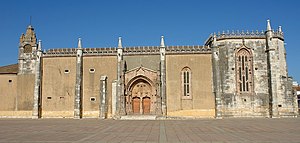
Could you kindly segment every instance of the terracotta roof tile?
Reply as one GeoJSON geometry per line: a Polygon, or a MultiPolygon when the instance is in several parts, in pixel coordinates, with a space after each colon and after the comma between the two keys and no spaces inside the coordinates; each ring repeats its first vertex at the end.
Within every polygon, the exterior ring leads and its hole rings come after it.
{"type": "Polygon", "coordinates": [[[300,91],[300,86],[296,86],[292,88],[295,90],[300,91]]]}
{"type": "Polygon", "coordinates": [[[9,65],[0,67],[0,74],[17,74],[18,72],[18,64],[13,64],[9,65]]]}

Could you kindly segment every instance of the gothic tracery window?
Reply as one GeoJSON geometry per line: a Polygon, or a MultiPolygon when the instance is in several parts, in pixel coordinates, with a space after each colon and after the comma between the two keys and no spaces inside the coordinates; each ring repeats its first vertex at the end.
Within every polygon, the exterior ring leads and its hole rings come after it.
{"type": "Polygon", "coordinates": [[[236,54],[236,70],[237,88],[237,92],[240,93],[251,93],[252,91],[252,55],[247,49],[243,48],[239,50],[238,51],[236,54]]]}
{"type": "Polygon", "coordinates": [[[182,84],[182,93],[184,94],[182,94],[184,98],[191,98],[191,70],[189,68],[185,67],[186,68],[183,68],[181,72],[182,84]]]}

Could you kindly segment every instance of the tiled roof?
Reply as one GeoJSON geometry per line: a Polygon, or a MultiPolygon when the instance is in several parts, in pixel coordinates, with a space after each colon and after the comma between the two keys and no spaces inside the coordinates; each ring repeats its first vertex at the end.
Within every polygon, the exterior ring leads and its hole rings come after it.
{"type": "Polygon", "coordinates": [[[295,90],[300,91],[300,86],[296,86],[292,88],[295,90]]]}
{"type": "Polygon", "coordinates": [[[17,74],[18,70],[18,64],[13,64],[9,65],[0,67],[0,74],[17,74]]]}

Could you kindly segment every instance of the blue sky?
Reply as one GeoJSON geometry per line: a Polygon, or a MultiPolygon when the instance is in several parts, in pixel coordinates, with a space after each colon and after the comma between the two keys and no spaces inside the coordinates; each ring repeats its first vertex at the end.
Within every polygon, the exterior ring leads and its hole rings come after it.
{"type": "Polygon", "coordinates": [[[78,37],[82,38],[83,47],[113,47],[117,46],[117,38],[122,35],[124,46],[152,46],[159,45],[161,35],[165,36],[166,45],[202,45],[211,33],[225,30],[266,30],[266,19],[271,19],[272,28],[276,29],[281,25],[285,35],[285,39],[287,52],[287,58],[289,74],[294,77],[297,81],[300,81],[300,68],[299,64],[300,58],[299,36],[300,32],[300,1],[294,0],[287,1],[277,0],[270,1],[264,0],[253,0],[249,1],[237,0],[217,0],[211,1],[189,0],[114,0],[101,1],[99,0],[30,0],[23,1],[15,0],[3,0],[1,3],[0,24],[1,30],[0,39],[1,43],[0,62],[0,66],[17,63],[18,47],[18,40],[21,34],[25,32],[26,28],[30,22],[30,16],[32,16],[32,25],[34,26],[38,39],[43,40],[43,49],[76,47],[78,37]]]}

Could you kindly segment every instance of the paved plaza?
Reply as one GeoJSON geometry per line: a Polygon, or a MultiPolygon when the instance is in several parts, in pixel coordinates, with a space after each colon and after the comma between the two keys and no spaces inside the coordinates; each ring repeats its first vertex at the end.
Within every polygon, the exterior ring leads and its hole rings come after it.
{"type": "Polygon", "coordinates": [[[172,143],[181,142],[289,142],[300,142],[300,118],[283,118],[277,119],[247,118],[240,118],[236,119],[211,119],[189,120],[112,120],[86,119],[74,120],[76,119],[39,119],[35,120],[31,119],[0,119],[0,142],[6,143],[13,142],[35,143],[39,142],[44,143],[58,143],[105,142],[126,142],[130,143],[151,142],[168,142],[172,143]]]}

